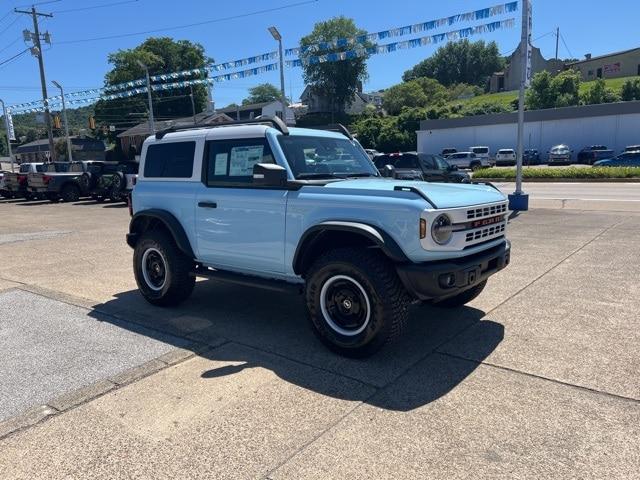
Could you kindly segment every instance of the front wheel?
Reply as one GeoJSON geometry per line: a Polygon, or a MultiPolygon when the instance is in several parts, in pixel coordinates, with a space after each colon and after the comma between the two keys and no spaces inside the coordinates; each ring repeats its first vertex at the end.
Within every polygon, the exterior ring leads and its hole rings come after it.
{"type": "Polygon", "coordinates": [[[434,303],[434,305],[438,307],[453,308],[457,308],[463,306],[471,301],[480,295],[486,286],[488,280],[484,280],[484,281],[473,287],[455,296],[447,298],[444,300],[434,303]]]}
{"type": "Polygon", "coordinates": [[[322,342],[330,349],[344,356],[359,358],[371,355],[386,343],[397,338],[402,331],[408,315],[409,298],[393,267],[381,252],[362,248],[343,248],[327,252],[314,263],[307,276],[306,301],[313,330],[322,342]]]}
{"type": "Polygon", "coordinates": [[[64,186],[61,192],[62,199],[66,202],[74,202],[79,200],[80,194],[80,189],[76,185],[72,184],[67,184],[69,185],[64,186]]]}
{"type": "Polygon", "coordinates": [[[187,299],[192,292],[195,284],[195,278],[192,274],[193,260],[180,251],[172,237],[166,232],[159,230],[153,230],[144,234],[137,243],[134,252],[133,263],[135,276],[140,292],[149,303],[161,306],[175,306],[187,299]]]}

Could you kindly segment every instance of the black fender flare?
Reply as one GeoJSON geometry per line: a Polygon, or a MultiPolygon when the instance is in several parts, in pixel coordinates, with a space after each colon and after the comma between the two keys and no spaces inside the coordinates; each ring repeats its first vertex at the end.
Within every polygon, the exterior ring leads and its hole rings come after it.
{"type": "Polygon", "coordinates": [[[127,242],[130,247],[134,248],[141,235],[145,231],[151,220],[159,222],[169,231],[178,247],[183,253],[191,258],[195,258],[192,247],[184,229],[178,220],[174,215],[167,211],[159,209],[149,209],[138,212],[132,217],[129,228],[129,233],[127,236],[127,242]]]}
{"type": "Polygon", "coordinates": [[[296,274],[300,275],[304,271],[308,261],[306,255],[323,237],[328,232],[334,232],[338,231],[358,234],[375,244],[389,259],[396,263],[404,263],[410,261],[394,239],[382,229],[372,225],[358,222],[346,221],[326,221],[308,228],[301,237],[295,252],[293,260],[293,269],[296,274]]]}

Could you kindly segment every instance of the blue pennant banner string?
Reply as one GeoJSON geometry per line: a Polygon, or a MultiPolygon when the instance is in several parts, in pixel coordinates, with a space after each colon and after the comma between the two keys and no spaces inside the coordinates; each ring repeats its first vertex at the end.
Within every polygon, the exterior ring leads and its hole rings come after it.
{"type": "Polygon", "coordinates": [[[452,25],[456,23],[474,21],[515,12],[518,8],[518,1],[515,1],[461,14],[454,15],[439,19],[377,32],[362,35],[350,38],[341,38],[302,47],[290,48],[285,50],[285,56],[293,56],[303,54],[310,52],[319,52],[333,49],[378,42],[390,38],[415,34],[430,30],[452,25]]]}
{"type": "MultiPolygon", "coordinates": [[[[273,63],[244,70],[210,77],[202,79],[183,80],[178,82],[154,84],[151,89],[154,91],[163,91],[183,88],[194,85],[211,84],[245,78],[272,71],[278,70],[278,63],[273,63]]],[[[131,97],[135,95],[148,93],[146,86],[122,92],[118,92],[109,94],[103,94],[98,96],[79,99],[72,99],[67,102],[71,105],[85,105],[95,103],[101,100],[105,101],[131,97]]],[[[39,106],[20,111],[19,113],[30,113],[44,111],[44,106],[39,106]]],[[[51,106],[59,107],[62,105],[58,102],[49,102],[56,105],[51,106]]]]}
{"type": "Polygon", "coordinates": [[[516,25],[515,17],[507,20],[498,21],[454,31],[409,40],[371,47],[362,47],[343,52],[332,53],[300,59],[296,59],[284,62],[287,68],[301,67],[307,62],[312,65],[321,63],[339,61],[362,57],[371,55],[391,53],[400,50],[409,49],[436,44],[446,41],[454,41],[471,36],[503,29],[512,28],[516,25]]]}

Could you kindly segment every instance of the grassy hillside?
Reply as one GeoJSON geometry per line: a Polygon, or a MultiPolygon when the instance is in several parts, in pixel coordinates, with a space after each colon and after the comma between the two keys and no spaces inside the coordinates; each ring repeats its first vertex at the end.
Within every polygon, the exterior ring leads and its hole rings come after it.
{"type": "MultiPolygon", "coordinates": [[[[450,101],[450,105],[462,105],[463,107],[487,104],[494,104],[508,107],[513,102],[518,98],[518,91],[507,91],[498,93],[481,95],[467,99],[450,101]]],[[[626,81],[639,78],[637,77],[626,77],[611,79],[604,79],[607,87],[619,92],[626,81]]],[[[580,87],[580,94],[584,93],[592,87],[594,81],[590,81],[588,82],[581,82],[580,87]]]]}

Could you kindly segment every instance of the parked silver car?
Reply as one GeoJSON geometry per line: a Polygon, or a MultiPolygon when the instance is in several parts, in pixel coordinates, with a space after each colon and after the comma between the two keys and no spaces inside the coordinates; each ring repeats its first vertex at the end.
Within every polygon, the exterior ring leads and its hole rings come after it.
{"type": "Polygon", "coordinates": [[[560,144],[555,146],[550,149],[548,161],[549,165],[570,165],[573,151],[570,148],[570,147],[564,144],[560,144]]]}

